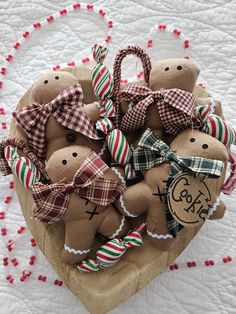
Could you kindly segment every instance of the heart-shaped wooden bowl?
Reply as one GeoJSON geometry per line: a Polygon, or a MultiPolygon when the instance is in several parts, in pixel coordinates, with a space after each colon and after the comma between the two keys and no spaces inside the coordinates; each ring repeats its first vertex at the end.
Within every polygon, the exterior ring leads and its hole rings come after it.
{"type": "MultiPolygon", "coordinates": [[[[15,186],[24,217],[28,226],[40,249],[56,272],[72,292],[77,297],[81,300],[90,313],[94,313],[99,314],[107,312],[126,300],[148,284],[154,278],[168,267],[183,251],[198,232],[201,227],[192,228],[188,229],[184,228],[177,237],[174,245],[170,251],[164,251],[158,250],[144,235],[144,247],[129,249],[120,262],[111,268],[94,273],[80,273],[75,266],[68,265],[62,262],[60,257],[60,253],[64,243],[64,226],[63,222],[57,223],[50,225],[44,224],[31,218],[34,204],[32,198],[31,191],[24,188],[17,178],[15,178],[15,186]]],[[[85,102],[88,103],[95,100],[90,79],[90,70],[83,68],[66,68],[62,70],[72,73],[78,78],[83,88],[85,95],[85,102]]],[[[20,108],[30,104],[34,101],[32,97],[31,89],[29,89],[19,102],[16,108],[20,108]]],[[[199,97],[206,97],[209,95],[203,89],[196,87],[193,93],[199,97]]],[[[17,136],[15,123],[12,119],[11,128],[11,136],[17,136]]]]}

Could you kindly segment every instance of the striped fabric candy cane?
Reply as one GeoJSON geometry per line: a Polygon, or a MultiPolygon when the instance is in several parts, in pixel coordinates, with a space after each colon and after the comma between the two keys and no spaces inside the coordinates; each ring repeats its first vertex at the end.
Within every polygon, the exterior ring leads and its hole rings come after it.
{"type": "Polygon", "coordinates": [[[225,121],[218,116],[209,112],[211,112],[210,106],[202,105],[195,107],[194,115],[194,119],[200,123],[200,130],[216,138],[220,141],[226,146],[230,146],[232,144],[236,144],[236,131],[225,121]]]}
{"type": "Polygon", "coordinates": [[[12,164],[14,161],[18,156],[17,150],[11,146],[9,145],[5,147],[4,152],[5,159],[6,159],[9,166],[10,168],[12,165],[12,164]]]}
{"type": "Polygon", "coordinates": [[[104,61],[108,52],[107,48],[97,44],[95,44],[92,49],[94,59],[97,64],[94,68],[92,72],[92,84],[95,94],[99,97],[101,101],[100,106],[100,115],[101,119],[96,122],[96,129],[101,131],[107,135],[106,140],[107,145],[113,159],[119,164],[125,166],[125,176],[129,179],[135,178],[135,171],[130,163],[132,155],[132,151],[125,137],[120,130],[114,128],[114,124],[110,118],[115,118],[115,108],[113,102],[110,98],[112,91],[113,83],[111,75],[109,71],[105,65],[103,65],[103,61],[104,61]]]}
{"type": "Polygon", "coordinates": [[[22,184],[27,188],[31,188],[32,185],[37,182],[40,181],[41,177],[41,173],[40,172],[31,160],[27,157],[20,157],[17,152],[17,149],[9,145],[5,147],[4,151],[5,157],[8,163],[12,170],[12,173],[17,176],[22,184]]]}
{"type": "Polygon", "coordinates": [[[96,259],[94,260],[90,259],[86,261],[80,262],[82,263],[76,267],[82,272],[95,272],[101,269],[105,269],[110,267],[116,264],[120,260],[127,250],[129,248],[135,247],[139,247],[143,245],[143,241],[141,233],[144,229],[146,227],[146,223],[143,223],[138,229],[131,232],[121,240],[121,239],[116,238],[109,241],[105,244],[100,247],[96,254],[96,259]]]}
{"type": "MultiPolygon", "coordinates": [[[[211,113],[211,106],[201,105],[195,108],[194,114],[194,118],[200,125],[199,129],[204,132],[214,137],[223,143],[229,149],[231,144],[236,144],[236,131],[225,121],[216,115],[211,113]]],[[[236,186],[236,177],[235,173],[236,165],[236,156],[231,151],[229,154],[229,160],[231,167],[229,176],[225,182],[222,187],[222,192],[225,194],[231,194],[236,186]]]]}
{"type": "Polygon", "coordinates": [[[105,65],[103,65],[103,61],[104,61],[108,52],[107,48],[97,44],[96,44],[92,47],[93,57],[94,59],[97,63],[92,72],[92,84],[96,97],[97,95],[100,99],[104,100],[111,94],[113,85],[111,75],[109,71],[105,65]]]}
{"type": "Polygon", "coordinates": [[[131,161],[132,155],[132,151],[123,133],[118,129],[114,129],[108,134],[107,139],[106,139],[109,150],[110,151],[112,156],[117,163],[124,166],[125,168],[125,177],[128,178],[134,178],[136,174],[134,169],[130,163],[131,161]]]}

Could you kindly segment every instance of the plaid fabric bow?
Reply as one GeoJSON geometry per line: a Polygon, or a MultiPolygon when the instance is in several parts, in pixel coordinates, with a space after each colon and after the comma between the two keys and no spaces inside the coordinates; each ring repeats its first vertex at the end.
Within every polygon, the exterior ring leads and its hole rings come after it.
{"type": "Polygon", "coordinates": [[[33,217],[45,223],[52,223],[61,220],[69,205],[70,194],[74,192],[78,194],[80,197],[88,199],[97,204],[105,206],[114,201],[122,192],[125,188],[125,185],[121,182],[113,180],[102,178],[103,172],[109,169],[104,162],[96,153],[92,152],[85,160],[74,176],[73,180],[69,185],[61,182],[48,185],[44,185],[41,183],[37,183],[32,186],[32,194],[36,206],[36,210],[33,217]]]}
{"type": "Polygon", "coordinates": [[[157,103],[160,116],[166,132],[175,135],[188,126],[192,125],[192,117],[195,101],[193,94],[179,89],[174,89],[166,90],[162,89],[158,91],[153,91],[147,87],[131,84],[120,93],[120,99],[130,102],[138,102],[132,109],[125,114],[122,120],[120,128],[123,132],[128,133],[140,128],[144,125],[146,119],[148,106],[157,103]]]}
{"type": "Polygon", "coordinates": [[[139,143],[138,144],[138,148],[134,150],[133,157],[133,161],[135,170],[146,170],[152,168],[161,164],[165,162],[170,162],[179,165],[182,169],[198,174],[202,174],[206,175],[210,177],[219,177],[223,171],[224,165],[223,161],[217,160],[213,160],[200,157],[180,157],[170,150],[170,147],[159,138],[155,135],[151,129],[147,129],[144,133],[139,143]]]}
{"type": "Polygon", "coordinates": [[[60,125],[75,131],[95,140],[102,139],[98,134],[92,121],[85,113],[81,112],[80,108],[84,106],[83,101],[83,92],[80,84],[76,84],[63,91],[53,100],[47,104],[33,104],[13,112],[13,116],[25,132],[26,132],[29,143],[33,150],[38,156],[40,158],[44,159],[46,152],[46,143],[45,139],[46,125],[48,118],[52,115],[60,125]]]}

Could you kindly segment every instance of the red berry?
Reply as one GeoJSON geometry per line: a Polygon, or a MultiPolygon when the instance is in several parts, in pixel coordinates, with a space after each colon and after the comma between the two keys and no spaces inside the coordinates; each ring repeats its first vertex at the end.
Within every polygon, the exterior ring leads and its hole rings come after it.
{"type": "Polygon", "coordinates": [[[153,42],[150,38],[150,40],[148,40],[148,46],[149,48],[153,46],[153,42]]]}
{"type": "Polygon", "coordinates": [[[80,3],[77,3],[73,5],[74,10],[76,10],[80,8],[80,3]]]}
{"type": "Polygon", "coordinates": [[[23,32],[23,37],[25,38],[29,37],[29,33],[30,34],[27,30],[24,34],[23,32]]]}
{"type": "Polygon", "coordinates": [[[61,11],[60,9],[60,15],[62,16],[67,14],[67,10],[66,9],[62,9],[61,11]]]}
{"type": "Polygon", "coordinates": [[[6,58],[6,59],[9,63],[13,58],[13,57],[10,53],[6,58]]]}
{"type": "Polygon", "coordinates": [[[185,40],[184,42],[184,46],[185,48],[189,48],[189,40],[185,40]]]}
{"type": "Polygon", "coordinates": [[[47,19],[48,23],[52,23],[54,21],[54,17],[52,16],[51,16],[47,17],[47,19]]]}
{"type": "Polygon", "coordinates": [[[101,9],[100,8],[99,13],[100,15],[104,17],[106,13],[101,9]]]}
{"type": "Polygon", "coordinates": [[[1,74],[4,75],[6,74],[6,68],[4,67],[2,68],[1,69],[1,74]]]}

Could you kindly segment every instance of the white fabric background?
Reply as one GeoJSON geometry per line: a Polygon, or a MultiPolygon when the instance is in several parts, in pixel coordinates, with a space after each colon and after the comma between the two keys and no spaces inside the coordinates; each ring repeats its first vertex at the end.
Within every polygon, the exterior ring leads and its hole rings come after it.
{"type": "MultiPolygon", "coordinates": [[[[190,57],[202,69],[199,81],[204,83],[214,96],[222,101],[225,116],[235,127],[236,123],[235,107],[236,85],[236,2],[223,0],[204,1],[200,0],[170,0],[162,1],[146,0],[100,1],[92,2],[107,11],[114,24],[108,60],[110,64],[119,48],[131,44],[144,45],[147,41],[150,28],[157,24],[164,23],[175,26],[183,31],[191,43],[190,57]]],[[[112,311],[112,313],[165,313],[169,314],[180,313],[236,313],[236,265],[234,260],[236,247],[236,218],[235,205],[236,194],[223,198],[229,207],[222,221],[207,222],[197,237],[178,259],[180,270],[172,272],[167,270],[136,295],[112,311]],[[204,260],[213,259],[217,264],[212,267],[204,267],[204,260]],[[197,267],[193,269],[186,268],[186,261],[197,261],[197,267]],[[232,263],[223,264],[221,259],[230,254],[233,258],[232,263]]],[[[11,118],[10,114],[19,99],[38,77],[41,74],[49,70],[56,64],[79,60],[90,54],[91,45],[104,39],[107,29],[103,19],[92,13],[80,11],[59,19],[50,26],[46,26],[34,33],[26,43],[19,50],[10,65],[0,95],[0,106],[5,108],[7,116],[0,116],[0,122],[9,122],[11,118]]],[[[88,313],[80,301],[74,297],[66,287],[58,287],[52,284],[57,276],[37,249],[37,261],[31,277],[24,283],[17,282],[10,286],[4,277],[9,273],[19,280],[19,275],[14,267],[4,267],[0,265],[0,314],[13,313],[55,313],[59,314],[88,313]],[[47,276],[47,282],[43,283],[36,280],[39,273],[47,276]]],[[[6,1],[0,0],[0,68],[12,46],[32,23],[74,3],[73,1],[53,0],[28,0],[6,1]]],[[[10,238],[15,239],[15,247],[12,257],[19,258],[21,271],[27,267],[29,257],[32,253],[30,243],[30,235],[27,231],[17,238],[14,234],[19,226],[25,225],[15,193],[7,211],[5,220],[0,222],[0,229],[6,223],[10,238]]],[[[153,59],[182,56],[184,52],[179,40],[169,34],[154,38],[154,49],[150,52],[153,59]]],[[[0,212],[5,210],[4,198],[11,192],[8,188],[10,178],[0,178],[0,212]]],[[[0,235],[0,261],[5,256],[4,239],[0,235]]],[[[130,74],[135,68],[135,60],[123,71],[130,74]]],[[[0,129],[1,136],[8,133],[0,129]]]]}

